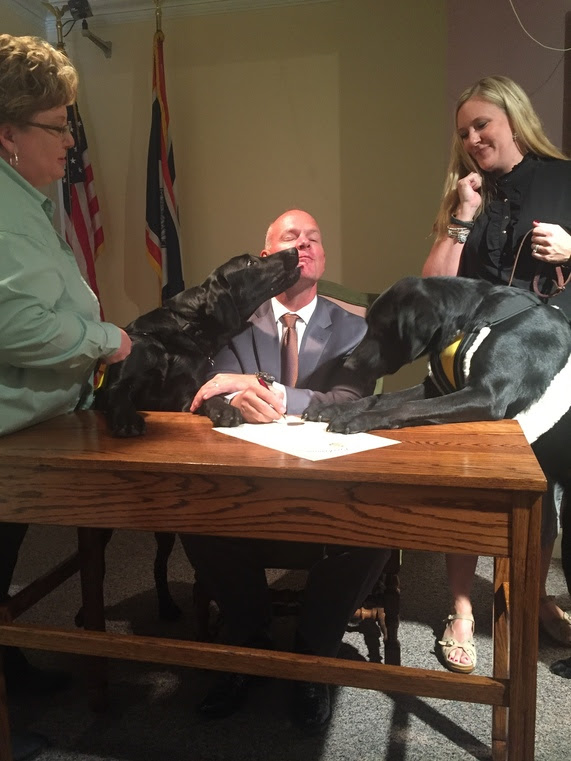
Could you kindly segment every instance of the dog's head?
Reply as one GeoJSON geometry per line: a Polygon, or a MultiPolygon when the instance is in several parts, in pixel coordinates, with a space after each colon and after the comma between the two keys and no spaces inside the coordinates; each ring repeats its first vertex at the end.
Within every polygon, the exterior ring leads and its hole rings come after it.
{"type": "Polygon", "coordinates": [[[234,257],[216,269],[201,286],[209,293],[207,312],[222,325],[238,323],[237,327],[244,323],[262,303],[293,286],[299,278],[298,253],[295,248],[290,248],[263,258],[245,254],[234,257]]]}
{"type": "Polygon", "coordinates": [[[403,366],[413,361],[428,352],[442,324],[440,306],[427,285],[428,279],[406,277],[399,281],[379,296],[370,308],[366,318],[368,327],[366,335],[347,360],[346,365],[352,369],[379,377],[395,373],[403,366]]]}

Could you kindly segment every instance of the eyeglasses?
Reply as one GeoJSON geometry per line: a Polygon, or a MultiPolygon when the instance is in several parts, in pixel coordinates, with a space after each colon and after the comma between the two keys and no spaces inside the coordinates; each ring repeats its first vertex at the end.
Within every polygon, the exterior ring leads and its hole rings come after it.
{"type": "Polygon", "coordinates": [[[50,132],[54,133],[58,135],[63,139],[72,135],[71,123],[68,123],[62,126],[51,125],[32,121],[24,122],[25,126],[30,126],[37,127],[50,132]]]}

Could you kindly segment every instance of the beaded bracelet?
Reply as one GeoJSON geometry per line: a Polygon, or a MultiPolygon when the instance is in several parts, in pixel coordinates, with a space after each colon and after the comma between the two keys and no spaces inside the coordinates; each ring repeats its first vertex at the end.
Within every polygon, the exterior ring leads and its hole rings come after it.
{"type": "Polygon", "coordinates": [[[472,221],[464,221],[459,219],[453,215],[451,215],[450,218],[450,222],[453,224],[458,225],[471,230],[474,226],[474,222],[472,221]]]}
{"type": "Polygon", "coordinates": [[[462,244],[465,243],[471,231],[468,227],[459,227],[447,226],[447,235],[451,238],[462,244]]]}

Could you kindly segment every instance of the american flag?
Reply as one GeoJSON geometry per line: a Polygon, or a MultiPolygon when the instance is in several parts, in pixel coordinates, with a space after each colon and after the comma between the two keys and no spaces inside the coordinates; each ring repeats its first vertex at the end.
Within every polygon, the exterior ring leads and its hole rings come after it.
{"type": "Polygon", "coordinates": [[[93,173],[88,154],[86,136],[77,106],[68,106],[68,120],[75,143],[74,147],[68,150],[65,175],[62,181],[65,237],[74,253],[82,275],[99,299],[95,270],[95,261],[101,250],[104,238],[100,218],[98,201],[94,186],[93,173]]]}
{"type": "Polygon", "coordinates": [[[166,94],[163,55],[163,44],[164,36],[161,30],[154,34],[153,49],[153,94],[152,117],[148,151],[146,209],[146,249],[151,265],[159,278],[162,301],[184,290],[180,250],[179,219],[175,185],[174,154],[169,131],[169,115],[166,94]]]}

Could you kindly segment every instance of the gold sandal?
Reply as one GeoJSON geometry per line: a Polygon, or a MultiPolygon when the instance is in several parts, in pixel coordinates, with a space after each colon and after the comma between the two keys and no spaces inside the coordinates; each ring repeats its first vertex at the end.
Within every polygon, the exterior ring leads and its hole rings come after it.
{"type": "MultiPolygon", "coordinates": [[[[568,612],[563,612],[563,617],[556,617],[550,618],[545,621],[540,618],[540,626],[551,638],[559,644],[564,646],[571,647],[571,617],[568,612]]],[[[551,601],[555,598],[552,595],[540,598],[540,605],[551,601]]]]}
{"type": "Polygon", "coordinates": [[[454,638],[449,638],[438,641],[440,646],[444,664],[447,668],[453,672],[467,674],[471,673],[475,670],[477,662],[477,657],[475,645],[473,637],[475,626],[474,617],[471,615],[450,614],[444,621],[447,627],[455,620],[463,620],[470,621],[472,625],[472,637],[462,642],[460,642],[454,638]],[[449,660],[450,652],[455,649],[462,649],[472,663],[457,663],[449,660]]]}

